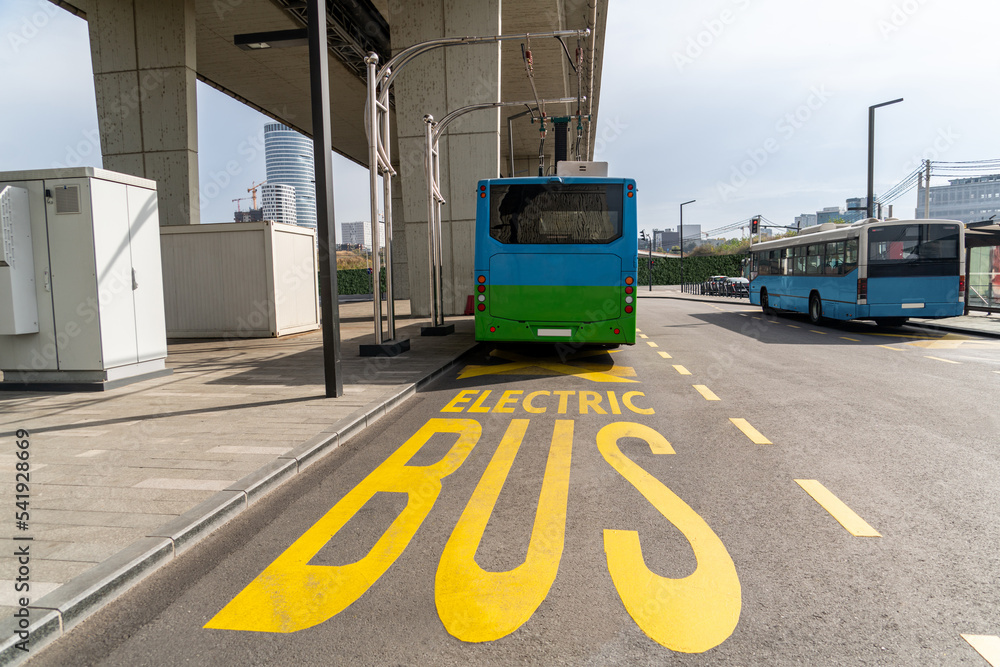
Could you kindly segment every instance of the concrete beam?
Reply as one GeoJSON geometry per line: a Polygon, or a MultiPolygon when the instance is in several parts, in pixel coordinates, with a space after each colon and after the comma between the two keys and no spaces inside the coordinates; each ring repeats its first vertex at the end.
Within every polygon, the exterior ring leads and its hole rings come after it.
{"type": "MultiPolygon", "coordinates": [[[[427,189],[424,165],[424,115],[429,113],[438,119],[454,109],[477,102],[498,101],[500,90],[500,49],[498,44],[447,47],[421,56],[400,73],[395,84],[401,207],[394,209],[394,275],[397,297],[411,299],[411,313],[429,315],[427,251],[427,189]]],[[[455,122],[441,142],[441,187],[448,201],[442,212],[444,311],[447,316],[463,313],[467,295],[472,293],[476,182],[481,178],[499,175],[500,142],[499,110],[486,110],[473,113],[455,122]]],[[[413,44],[442,36],[501,34],[500,0],[483,0],[474,4],[457,0],[419,0],[408,2],[389,16],[394,53],[413,44]]]]}
{"type": "Polygon", "coordinates": [[[102,0],[92,4],[87,11],[104,168],[158,181],[160,226],[199,223],[197,133],[195,0],[102,0]]]}

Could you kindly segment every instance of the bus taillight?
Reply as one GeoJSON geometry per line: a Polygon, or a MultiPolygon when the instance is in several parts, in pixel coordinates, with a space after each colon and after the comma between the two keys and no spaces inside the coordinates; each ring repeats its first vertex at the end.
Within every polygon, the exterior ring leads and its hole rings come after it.
{"type": "Polygon", "coordinates": [[[857,280],[857,287],[858,301],[867,299],[867,278],[863,278],[857,280]]]}
{"type": "Polygon", "coordinates": [[[959,279],[959,300],[964,302],[965,286],[965,276],[960,274],[959,279]]]}

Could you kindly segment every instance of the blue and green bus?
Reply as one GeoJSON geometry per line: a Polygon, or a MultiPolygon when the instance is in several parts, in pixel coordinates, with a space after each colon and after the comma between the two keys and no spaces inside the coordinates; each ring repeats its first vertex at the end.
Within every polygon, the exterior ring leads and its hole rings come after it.
{"type": "Polygon", "coordinates": [[[755,244],[751,247],[750,300],[765,311],[780,310],[806,313],[814,324],[824,317],[839,320],[870,319],[882,326],[900,326],[910,318],[943,318],[964,314],[964,224],[953,220],[887,220],[867,219],[851,224],[828,223],[804,229],[796,236],[755,244]]]}
{"type": "Polygon", "coordinates": [[[582,176],[487,179],[478,183],[475,246],[475,327],[477,341],[634,344],[637,266],[636,185],[633,179],[582,176]]]}

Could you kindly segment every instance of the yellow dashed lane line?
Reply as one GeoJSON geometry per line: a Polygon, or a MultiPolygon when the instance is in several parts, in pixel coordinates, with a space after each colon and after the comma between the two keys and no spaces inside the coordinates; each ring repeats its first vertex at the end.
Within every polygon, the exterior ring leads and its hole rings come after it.
{"type": "Polygon", "coordinates": [[[819,334],[826,335],[826,332],[815,330],[809,330],[810,332],[819,334]]]}
{"type": "Polygon", "coordinates": [[[722,400],[705,385],[692,385],[706,400],[711,401],[717,401],[722,400]]]}
{"type": "Polygon", "coordinates": [[[655,343],[656,342],[651,341],[646,341],[648,346],[655,348],[659,346],[655,343]]]}
{"type": "Polygon", "coordinates": [[[639,337],[643,339],[647,339],[648,337],[647,335],[640,333],[639,332],[639,337]]]}
{"type": "Polygon", "coordinates": [[[881,537],[881,535],[858,515],[820,483],[816,480],[804,480],[796,479],[795,481],[804,490],[846,529],[854,536],[869,537],[881,537]]]}
{"type": "Polygon", "coordinates": [[[684,366],[680,365],[673,365],[673,367],[679,374],[684,375],[691,375],[690,371],[687,370],[684,366]]]}
{"type": "Polygon", "coordinates": [[[952,364],[961,364],[961,362],[950,360],[932,356],[929,356],[925,355],[925,359],[926,358],[952,364]]]}
{"type": "Polygon", "coordinates": [[[850,341],[855,342],[861,342],[859,341],[861,340],[852,338],[846,337],[841,337],[841,339],[850,341]]]}
{"type": "Polygon", "coordinates": [[[894,351],[905,351],[904,349],[900,348],[898,348],[886,345],[879,345],[879,347],[894,351]]]}
{"type": "Polygon", "coordinates": [[[730,418],[730,421],[746,435],[754,444],[766,445],[774,444],[765,437],[756,429],[752,426],[743,418],[730,418]]]}
{"type": "Polygon", "coordinates": [[[662,351],[658,351],[658,353],[662,358],[667,359],[672,359],[671,355],[666,352],[662,351]]]}

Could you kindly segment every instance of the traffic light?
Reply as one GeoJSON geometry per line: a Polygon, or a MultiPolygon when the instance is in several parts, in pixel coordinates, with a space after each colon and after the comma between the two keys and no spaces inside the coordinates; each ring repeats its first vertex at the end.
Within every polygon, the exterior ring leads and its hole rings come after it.
{"type": "Polygon", "coordinates": [[[760,220],[759,216],[756,216],[751,219],[751,234],[755,234],[758,233],[760,220]]]}

